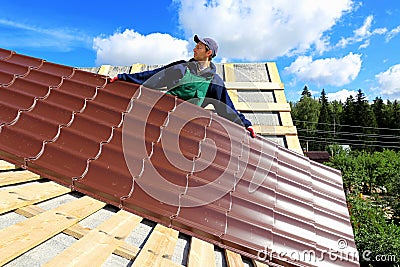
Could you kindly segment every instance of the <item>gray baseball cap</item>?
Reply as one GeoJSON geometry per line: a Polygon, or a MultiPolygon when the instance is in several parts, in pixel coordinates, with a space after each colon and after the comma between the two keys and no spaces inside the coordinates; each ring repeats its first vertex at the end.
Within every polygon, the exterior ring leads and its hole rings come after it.
{"type": "Polygon", "coordinates": [[[194,38],[194,42],[199,43],[197,42],[201,42],[205,44],[213,53],[212,52],[212,57],[215,57],[218,51],[218,45],[216,41],[211,38],[205,37],[207,38],[202,38],[197,35],[195,35],[194,38]]]}

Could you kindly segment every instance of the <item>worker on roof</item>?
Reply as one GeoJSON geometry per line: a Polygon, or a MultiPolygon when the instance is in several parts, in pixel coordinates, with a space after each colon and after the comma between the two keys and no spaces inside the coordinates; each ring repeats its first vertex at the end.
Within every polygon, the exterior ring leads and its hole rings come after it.
{"type": "Polygon", "coordinates": [[[212,104],[218,114],[228,119],[245,127],[249,132],[252,137],[256,136],[250,121],[246,119],[244,115],[236,110],[230,97],[229,96],[223,80],[216,72],[216,66],[211,62],[218,52],[218,45],[216,41],[211,38],[202,38],[195,34],[194,39],[196,45],[193,50],[193,58],[188,61],[183,60],[177,61],[162,67],[152,70],[132,74],[122,73],[110,79],[110,83],[120,80],[138,84],[155,89],[160,89],[164,87],[168,89],[167,93],[202,107],[212,104]]]}

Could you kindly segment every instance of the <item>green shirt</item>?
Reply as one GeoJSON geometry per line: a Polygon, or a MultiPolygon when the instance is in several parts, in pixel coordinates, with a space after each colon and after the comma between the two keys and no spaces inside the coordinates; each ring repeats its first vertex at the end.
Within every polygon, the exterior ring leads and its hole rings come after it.
{"type": "Polygon", "coordinates": [[[184,76],[180,80],[175,87],[167,91],[166,93],[176,96],[181,99],[187,101],[199,106],[203,103],[205,97],[210,84],[211,83],[212,77],[208,79],[204,77],[196,75],[191,73],[188,67],[184,76]]]}

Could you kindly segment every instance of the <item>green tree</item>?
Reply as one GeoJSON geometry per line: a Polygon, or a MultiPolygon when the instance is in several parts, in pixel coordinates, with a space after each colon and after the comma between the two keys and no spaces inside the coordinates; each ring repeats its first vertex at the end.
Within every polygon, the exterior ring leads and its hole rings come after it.
{"type": "Polygon", "coordinates": [[[341,137],[344,141],[343,142],[350,145],[355,149],[365,149],[372,151],[378,146],[376,143],[376,131],[377,123],[376,125],[375,115],[365,96],[360,88],[355,99],[351,96],[347,98],[341,118],[343,124],[342,126],[341,137]]]}
{"type": "Polygon", "coordinates": [[[312,95],[310,91],[308,89],[307,85],[305,85],[301,94],[303,96],[300,98],[306,97],[310,97],[308,98],[312,97],[312,95]]]}
{"type": "Polygon", "coordinates": [[[365,267],[373,266],[376,267],[383,266],[387,267],[396,266],[400,263],[400,227],[392,223],[386,221],[383,211],[370,200],[361,198],[355,194],[350,194],[347,198],[351,220],[353,228],[357,249],[360,255],[360,266],[365,267]],[[374,261],[378,255],[395,255],[395,260],[382,262],[374,261]],[[363,254],[366,251],[372,252],[371,253],[363,254]],[[365,259],[363,255],[369,256],[365,259]]]}
{"type": "Polygon", "coordinates": [[[318,142],[315,146],[320,150],[325,150],[327,145],[331,142],[332,137],[332,133],[331,118],[332,118],[331,111],[329,106],[328,99],[326,96],[325,90],[323,89],[320,96],[319,101],[320,106],[317,126],[317,130],[318,142]]]}
{"type": "Polygon", "coordinates": [[[363,141],[364,145],[362,147],[363,149],[367,149],[372,152],[375,148],[376,144],[375,140],[376,130],[377,125],[373,111],[366,98],[363,92],[359,88],[356,100],[355,107],[354,116],[355,114],[354,122],[356,126],[362,126],[357,129],[362,134],[358,136],[358,139],[363,141]],[[375,147],[370,147],[371,144],[375,147]]]}
{"type": "Polygon", "coordinates": [[[330,102],[329,104],[330,112],[332,116],[332,120],[333,128],[332,126],[333,134],[333,139],[335,143],[340,143],[336,141],[337,137],[337,135],[336,133],[341,131],[341,118],[343,111],[343,105],[341,101],[333,100],[335,101],[330,102]]]}
{"type": "Polygon", "coordinates": [[[297,128],[298,133],[301,145],[305,149],[312,150],[314,149],[316,133],[316,128],[318,120],[319,110],[319,102],[311,97],[311,94],[306,86],[305,86],[302,93],[302,96],[298,102],[294,105],[291,113],[294,123],[297,128]]]}
{"type": "Polygon", "coordinates": [[[343,111],[340,118],[341,122],[341,129],[340,134],[341,144],[344,144],[348,145],[352,144],[353,138],[352,133],[354,130],[354,128],[350,126],[354,125],[355,109],[355,100],[354,98],[351,94],[346,100],[346,101],[343,106],[343,111]]]}
{"type": "MultiPolygon", "coordinates": [[[[375,117],[375,120],[379,129],[377,131],[378,135],[377,140],[377,144],[380,146],[375,149],[382,149],[386,147],[385,143],[386,144],[388,140],[389,131],[388,130],[388,120],[387,113],[385,110],[385,105],[382,99],[383,98],[380,98],[376,97],[371,106],[373,112],[375,117]]],[[[390,142],[390,137],[389,140],[390,142]]]]}
{"type": "Polygon", "coordinates": [[[398,266],[400,262],[400,228],[398,219],[400,215],[400,153],[392,150],[377,151],[373,153],[368,153],[364,151],[347,151],[338,149],[337,152],[327,165],[335,168],[341,170],[346,195],[357,248],[361,256],[364,251],[371,251],[369,258],[373,260],[377,255],[392,255],[396,256],[396,261],[388,262],[367,261],[364,257],[360,257],[361,266],[398,266]]]}

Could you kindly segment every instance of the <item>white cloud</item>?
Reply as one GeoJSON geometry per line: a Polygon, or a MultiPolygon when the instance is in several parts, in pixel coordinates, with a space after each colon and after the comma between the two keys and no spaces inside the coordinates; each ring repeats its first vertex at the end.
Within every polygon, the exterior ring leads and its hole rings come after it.
{"type": "Polygon", "coordinates": [[[370,40],[368,39],[369,40],[365,40],[365,42],[359,46],[359,49],[363,49],[367,48],[370,44],[370,40]]]}
{"type": "Polygon", "coordinates": [[[372,14],[365,19],[365,20],[363,25],[359,28],[354,31],[355,36],[363,37],[368,36],[370,36],[371,33],[370,30],[373,18],[372,14]]]}
{"type": "Polygon", "coordinates": [[[178,39],[173,37],[168,34],[155,33],[145,36],[138,33],[133,30],[126,29],[124,32],[117,32],[110,36],[96,37],[93,41],[93,47],[97,52],[96,64],[99,65],[104,64],[119,65],[123,66],[130,65],[134,63],[157,64],[166,64],[177,60],[190,58],[187,41],[178,39]]]}
{"type": "Polygon", "coordinates": [[[321,1],[313,0],[265,0],[261,1],[257,0],[240,1],[220,0],[201,1],[197,0],[175,0],[179,7],[179,21],[187,36],[192,36],[196,34],[214,37],[220,44],[220,51],[219,56],[233,59],[252,60],[259,60],[275,58],[279,56],[301,53],[313,48],[319,51],[326,49],[326,38],[323,34],[332,28],[344,13],[351,11],[354,4],[352,0],[321,1]]]}
{"type": "Polygon", "coordinates": [[[390,99],[400,99],[400,64],[398,64],[391,67],[387,70],[376,75],[375,77],[379,85],[379,88],[381,93],[384,97],[388,97],[390,99]]]}
{"type": "Polygon", "coordinates": [[[397,26],[397,27],[393,29],[387,34],[386,39],[387,43],[389,41],[400,33],[400,26],[397,26]]]}
{"type": "Polygon", "coordinates": [[[350,91],[346,89],[342,89],[342,90],[332,93],[327,93],[328,102],[329,101],[331,102],[335,100],[340,101],[343,103],[345,103],[346,100],[351,94],[354,98],[359,93],[355,91],[350,91]]]}
{"type": "Polygon", "coordinates": [[[372,24],[374,17],[370,14],[364,21],[363,25],[359,28],[353,31],[354,35],[346,38],[342,37],[340,41],[338,42],[336,46],[339,47],[344,48],[349,45],[356,43],[362,42],[364,43],[359,46],[359,49],[365,48],[369,46],[370,42],[370,37],[374,35],[382,35],[386,33],[388,29],[384,28],[378,28],[371,31],[372,24]]]}
{"type": "Polygon", "coordinates": [[[306,82],[312,82],[322,86],[326,86],[330,85],[337,86],[342,86],[349,83],[355,79],[360,71],[362,62],[361,55],[350,53],[346,56],[341,58],[329,58],[314,60],[309,56],[299,56],[290,66],[285,68],[284,70],[296,76],[298,80],[306,82]]]}
{"type": "Polygon", "coordinates": [[[116,33],[110,36],[100,36],[93,39],[93,46],[97,54],[96,65],[103,64],[124,65],[139,62],[150,64],[162,64],[191,56],[192,40],[194,34],[215,38],[219,45],[218,60],[244,60],[251,61],[272,59],[285,55],[291,55],[305,52],[311,49],[317,50],[320,54],[325,51],[329,45],[329,39],[323,34],[331,29],[346,12],[350,12],[355,4],[352,0],[321,1],[313,0],[262,0],[235,1],[229,0],[184,0],[173,0],[179,10],[179,18],[180,26],[189,41],[175,39],[169,35],[156,33],[145,36],[138,33],[130,28],[121,33],[116,33]]]}

